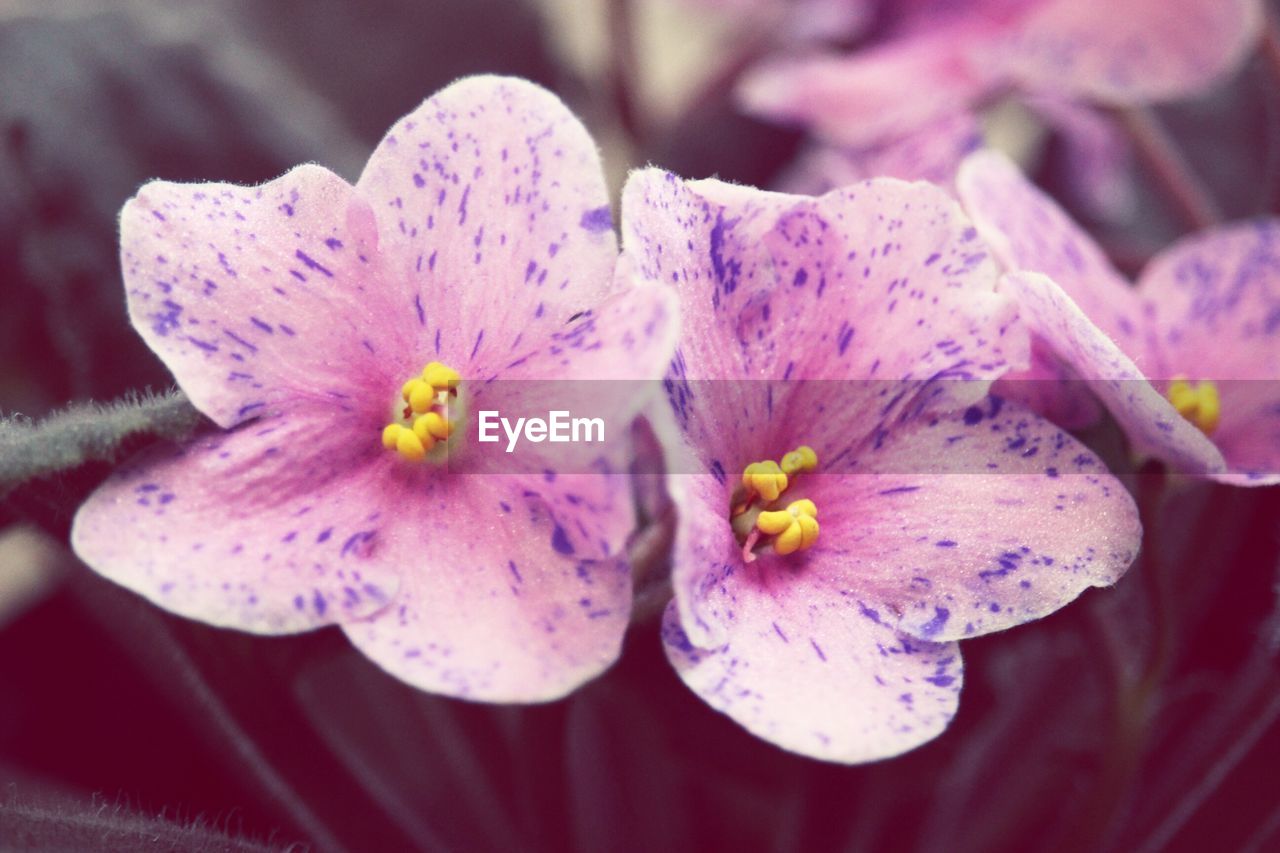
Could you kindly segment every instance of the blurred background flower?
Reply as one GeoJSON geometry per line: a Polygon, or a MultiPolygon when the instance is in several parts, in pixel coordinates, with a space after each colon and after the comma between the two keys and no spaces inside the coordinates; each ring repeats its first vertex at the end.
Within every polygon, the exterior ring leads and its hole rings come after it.
{"type": "MultiPolygon", "coordinates": [[[[1082,435],[1134,491],[1148,532],[1139,561],[1113,590],[1096,590],[1030,629],[966,641],[967,684],[958,715],[943,737],[899,759],[860,767],[829,766],[784,753],[726,722],[671,676],[653,619],[632,626],[619,665],[565,700],[534,708],[472,705],[419,693],[375,669],[334,628],[290,638],[255,638],[167,615],[87,571],[65,547],[72,513],[119,457],[154,440],[191,430],[180,399],[160,396],[119,412],[64,424],[79,455],[39,477],[0,475],[0,842],[7,848],[132,849],[145,842],[177,849],[458,850],[744,849],[797,850],[1270,850],[1280,843],[1273,756],[1280,747],[1280,496],[1274,488],[1241,490],[1132,469],[1118,429],[1107,421],[1082,435]]],[[[264,182],[302,161],[320,162],[351,182],[386,126],[461,74],[492,72],[523,75],[560,93],[601,143],[614,201],[628,168],[652,163],[681,174],[772,186],[794,172],[805,134],[743,116],[733,94],[743,71],[766,57],[823,44],[852,52],[875,37],[881,4],[611,0],[590,3],[504,0],[191,0],[12,0],[0,9],[0,413],[43,418],[71,401],[108,400],[171,380],[127,323],[117,251],[117,211],[145,180],[264,182]]],[[[1188,227],[1197,196],[1228,221],[1280,209],[1280,52],[1273,1],[1263,39],[1205,87],[1096,135],[1104,154],[1118,137],[1148,153],[1113,168],[1097,193],[1133,197],[1103,215],[1077,194],[1080,156],[1016,111],[995,123],[1012,140],[1039,139],[1026,166],[1037,183],[1077,215],[1117,268],[1130,275],[1188,227]]],[[[48,435],[5,421],[0,459],[48,435]]],[[[924,137],[946,155],[973,144],[972,125],[957,121],[955,132],[924,137]]]]}

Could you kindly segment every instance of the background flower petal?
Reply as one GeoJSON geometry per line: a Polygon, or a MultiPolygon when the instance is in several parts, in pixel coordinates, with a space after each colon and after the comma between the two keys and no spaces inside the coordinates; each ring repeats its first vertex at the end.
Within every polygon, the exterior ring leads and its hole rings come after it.
{"type": "Polygon", "coordinates": [[[1154,373],[1160,378],[1184,377],[1213,380],[1218,386],[1222,408],[1221,420],[1212,437],[1233,471],[1243,475],[1230,480],[1255,485],[1280,481],[1280,315],[1280,219],[1266,219],[1214,229],[1182,240],[1155,257],[1142,274],[1138,292],[1154,307],[1154,373]]]}
{"type": "Polygon", "coordinates": [[[1262,4],[1256,0],[1181,0],[1174,9],[1165,0],[1050,0],[1033,4],[1019,26],[1009,28],[990,54],[1013,78],[1027,88],[1092,98],[1116,105],[1186,97],[1204,92],[1240,65],[1257,40],[1262,24],[1262,4]]]}
{"type": "Polygon", "coordinates": [[[802,124],[827,143],[857,147],[883,142],[912,132],[978,101],[997,81],[985,63],[970,61],[968,36],[951,32],[940,32],[890,42],[847,55],[824,54],[765,61],[748,72],[739,83],[738,98],[746,112],[778,121],[802,124]],[[904,91],[904,81],[912,82],[904,91]]]}
{"type": "Polygon", "coordinates": [[[1225,464],[1219,450],[1197,427],[1182,417],[1120,348],[1094,324],[1053,280],[1036,273],[1011,273],[1002,278],[1001,289],[1015,297],[1020,307],[1020,318],[1076,375],[1074,382],[1092,390],[1125,431],[1135,451],[1162,459],[1181,472],[1201,475],[1223,472],[1225,464]]]}

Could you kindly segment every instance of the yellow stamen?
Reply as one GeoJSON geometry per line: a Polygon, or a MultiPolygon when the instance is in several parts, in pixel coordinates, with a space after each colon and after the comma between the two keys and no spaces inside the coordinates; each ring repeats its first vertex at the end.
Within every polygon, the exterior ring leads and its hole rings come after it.
{"type": "Polygon", "coordinates": [[[420,461],[425,457],[427,450],[419,436],[412,430],[402,428],[397,435],[396,451],[404,458],[412,462],[420,461]]]}
{"type": "Polygon", "coordinates": [[[432,411],[419,416],[414,423],[414,430],[421,438],[424,434],[430,436],[434,439],[441,440],[448,438],[452,430],[452,426],[440,412],[432,411]]]}
{"type": "Polygon", "coordinates": [[[759,494],[766,502],[776,500],[781,493],[786,490],[788,483],[787,475],[780,469],[777,463],[767,459],[767,461],[750,463],[745,469],[742,478],[742,483],[749,495],[753,493],[759,494]]]}
{"type": "Polygon", "coordinates": [[[433,388],[438,391],[456,389],[460,381],[460,373],[436,361],[432,361],[425,366],[422,372],[422,379],[433,388]]]}
{"type": "Polygon", "coordinates": [[[1211,435],[1219,424],[1221,412],[1221,403],[1219,393],[1215,383],[1209,379],[1193,382],[1180,377],[1171,381],[1165,395],[1180,415],[1196,426],[1207,435],[1211,435]]]}
{"type": "Polygon", "coordinates": [[[412,411],[418,414],[424,413],[430,409],[435,400],[435,391],[430,385],[422,380],[413,381],[407,401],[412,411]]]}
{"type": "Polygon", "coordinates": [[[817,463],[817,456],[815,451],[807,445],[803,445],[783,456],[780,465],[782,472],[789,476],[794,476],[796,473],[815,470],[817,463]]]}
{"type": "Polygon", "coordinates": [[[457,392],[461,377],[457,372],[438,362],[431,362],[423,368],[421,375],[407,380],[401,387],[400,396],[406,405],[403,409],[397,406],[394,410],[392,420],[382,431],[382,445],[389,450],[395,450],[401,457],[413,462],[422,461],[435,445],[448,439],[452,431],[449,415],[449,407],[460,403],[450,401],[457,392]]]}
{"type": "Polygon", "coordinates": [[[810,499],[801,499],[790,503],[784,511],[767,511],[759,513],[756,526],[763,534],[777,536],[772,544],[775,552],[780,555],[785,555],[810,548],[819,536],[819,526],[816,520],[817,510],[816,505],[810,499]]]}

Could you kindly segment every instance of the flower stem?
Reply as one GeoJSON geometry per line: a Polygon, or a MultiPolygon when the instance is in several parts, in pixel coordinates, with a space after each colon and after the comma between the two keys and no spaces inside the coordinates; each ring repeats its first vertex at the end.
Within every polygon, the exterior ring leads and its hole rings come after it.
{"type": "Polygon", "coordinates": [[[1193,230],[1200,230],[1220,223],[1223,217],[1221,211],[1201,180],[1195,173],[1157,115],[1148,107],[1133,107],[1118,111],[1118,117],[1134,144],[1138,155],[1185,224],[1193,230]]]}
{"type": "Polygon", "coordinates": [[[0,418],[0,498],[27,480],[69,470],[93,460],[115,460],[128,439],[140,435],[150,435],[176,440],[187,437],[203,419],[182,392],[175,390],[162,395],[134,394],[109,404],[74,404],[37,422],[18,416],[0,418]]]}

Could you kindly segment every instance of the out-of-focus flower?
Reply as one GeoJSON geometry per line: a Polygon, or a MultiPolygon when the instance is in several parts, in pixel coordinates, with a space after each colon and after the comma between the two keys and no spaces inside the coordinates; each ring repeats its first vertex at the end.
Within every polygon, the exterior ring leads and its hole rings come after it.
{"type": "MultiPolygon", "coordinates": [[[[1114,216],[1133,204],[1121,177],[1129,154],[1114,123],[1085,105],[1129,106],[1190,96],[1205,91],[1239,66],[1260,33],[1262,15],[1259,0],[1188,0],[1173,7],[1158,0],[921,0],[883,5],[874,43],[851,53],[809,53],[766,60],[745,76],[740,87],[741,102],[750,113],[807,127],[825,144],[848,150],[857,177],[872,177],[860,167],[874,164],[896,178],[917,179],[955,162],[944,146],[928,142],[957,115],[983,110],[1013,91],[1025,106],[1022,118],[1059,134],[1082,202],[1114,216]],[[865,162],[863,149],[879,150],[875,160],[865,162]]],[[[837,163],[838,153],[817,162],[821,168],[837,163]]],[[[819,171],[816,176],[826,183],[839,175],[819,171]]]]}
{"type": "MultiPolygon", "coordinates": [[[[143,187],[122,213],[122,256],[130,314],[139,333],[168,365],[195,405],[226,431],[177,448],[148,452],[118,471],[79,509],[71,538],[77,553],[97,571],[181,615],[260,633],[287,633],[338,623],[358,648],[389,672],[422,689],[486,700],[535,701],[560,696],[614,661],[629,617],[630,583],[622,548],[633,521],[625,480],[607,474],[519,475],[497,466],[471,442],[467,409],[504,404],[490,379],[653,378],[669,360],[674,334],[673,295],[661,289],[612,291],[617,249],[596,148],[584,128],[552,94],[522,80],[475,76],[441,91],[389,130],[354,187],[320,166],[301,166],[260,187],[154,182],[143,187]]],[[[624,423],[637,401],[607,415],[624,423]]]]}
{"type": "Polygon", "coordinates": [[[1066,366],[1065,374],[1083,379],[1126,429],[1137,451],[1161,457],[1184,471],[1209,475],[1224,482],[1259,485],[1280,482],[1280,220],[1267,219],[1212,229],[1177,242],[1149,262],[1135,289],[1122,277],[1088,235],[1002,155],[989,151],[974,153],[962,166],[957,184],[963,203],[1005,267],[1018,274],[1007,277],[1009,290],[1020,302],[1022,316],[1042,343],[1042,364],[1066,366]]]}
{"type": "Polygon", "coordinates": [[[674,600],[666,611],[663,634],[668,656],[684,681],[703,698],[760,737],[801,754],[852,764],[898,754],[937,736],[955,713],[962,673],[957,640],[1021,624],[1065,605],[1090,586],[1112,584],[1133,560],[1140,532],[1133,501],[1093,454],[1060,430],[1021,407],[986,395],[991,380],[1026,363],[1028,340],[1010,300],[996,293],[997,269],[957,204],[935,186],[875,180],[815,199],[764,192],[712,181],[686,182],[654,169],[632,175],[623,197],[624,257],[643,278],[674,283],[683,297],[680,341],[668,379],[670,488],[679,513],[673,560],[674,600]]]}

